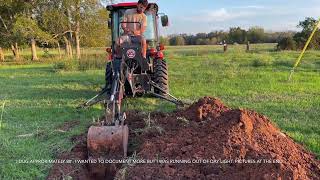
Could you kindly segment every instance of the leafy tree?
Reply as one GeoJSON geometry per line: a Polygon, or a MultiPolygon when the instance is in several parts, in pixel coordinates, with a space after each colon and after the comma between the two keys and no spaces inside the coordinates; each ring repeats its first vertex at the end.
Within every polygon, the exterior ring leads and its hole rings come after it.
{"type": "MultiPolygon", "coordinates": [[[[17,59],[19,58],[18,44],[31,44],[34,53],[35,48],[35,44],[50,43],[50,47],[55,44],[60,48],[60,43],[64,43],[70,57],[72,57],[72,50],[71,43],[76,45],[77,58],[80,58],[80,45],[85,46],[104,46],[109,35],[110,34],[105,23],[108,17],[107,12],[101,4],[101,0],[16,0],[1,0],[0,7],[0,47],[12,47],[12,50],[17,59]]],[[[36,54],[32,59],[37,59],[36,54]]]]}
{"type": "MultiPolygon", "coordinates": [[[[307,17],[304,21],[300,21],[298,27],[302,28],[302,31],[297,33],[294,35],[294,39],[297,43],[298,48],[302,49],[307,41],[317,22],[314,18],[307,17]]],[[[319,28],[314,35],[312,39],[308,48],[311,49],[320,49],[320,33],[319,28]]]]}
{"type": "Polygon", "coordinates": [[[246,33],[247,32],[239,27],[235,27],[237,28],[230,28],[229,33],[229,42],[233,43],[237,43],[242,44],[246,42],[247,40],[246,33]]]}
{"type": "Polygon", "coordinates": [[[185,39],[180,35],[181,36],[176,36],[170,39],[170,45],[177,46],[181,46],[185,45],[185,39]]]}
{"type": "Polygon", "coordinates": [[[195,45],[197,40],[197,37],[194,35],[186,35],[185,37],[184,35],[185,43],[185,44],[190,45],[195,45]]]}
{"type": "Polygon", "coordinates": [[[292,36],[287,36],[289,37],[284,37],[279,41],[277,46],[278,50],[296,50],[296,43],[293,38],[292,36]]]}
{"type": "Polygon", "coordinates": [[[216,45],[218,43],[218,39],[216,37],[212,37],[210,40],[210,43],[208,44],[212,45],[216,45]]]}
{"type": "Polygon", "coordinates": [[[250,41],[252,43],[263,43],[265,40],[265,33],[263,28],[259,27],[253,27],[249,29],[247,33],[248,41],[250,41]]]}
{"type": "Polygon", "coordinates": [[[21,15],[29,11],[32,5],[24,1],[14,0],[3,0],[0,4],[0,37],[1,41],[0,44],[5,47],[11,47],[13,53],[17,61],[18,60],[20,59],[18,47],[19,42],[20,43],[24,43],[21,37],[17,36],[18,35],[13,32],[13,26],[15,25],[18,15],[21,15]]]}
{"type": "Polygon", "coordinates": [[[169,38],[161,36],[160,39],[160,43],[166,46],[169,45],[170,45],[169,38]]]}
{"type": "Polygon", "coordinates": [[[317,22],[314,18],[308,17],[303,21],[300,21],[298,26],[296,27],[299,27],[303,29],[303,31],[310,32],[312,32],[317,22]]]}
{"type": "Polygon", "coordinates": [[[39,42],[48,42],[51,38],[50,34],[40,29],[36,21],[35,21],[28,17],[22,16],[18,16],[20,17],[17,17],[16,21],[13,27],[13,34],[14,34],[19,37],[26,39],[27,40],[25,41],[30,40],[32,55],[32,60],[38,60],[36,49],[36,41],[39,42]]]}
{"type": "Polygon", "coordinates": [[[278,43],[282,38],[287,37],[293,37],[296,32],[292,31],[289,31],[285,32],[270,32],[265,33],[265,38],[264,42],[267,43],[273,43],[277,42],[278,43]]]}
{"type": "Polygon", "coordinates": [[[38,20],[40,22],[40,26],[46,31],[50,33],[52,35],[53,39],[58,38],[58,37],[70,32],[68,24],[69,24],[67,15],[63,13],[61,13],[61,10],[54,8],[47,9],[45,9],[41,14],[38,20]]]}
{"type": "Polygon", "coordinates": [[[199,45],[209,45],[210,43],[210,39],[197,39],[197,40],[196,44],[199,45]]]}
{"type": "Polygon", "coordinates": [[[209,36],[205,33],[198,33],[197,35],[196,33],[196,38],[199,39],[207,39],[208,37],[209,36]]]}
{"type": "Polygon", "coordinates": [[[102,47],[106,46],[106,42],[110,42],[111,40],[110,34],[111,34],[106,24],[106,20],[107,20],[109,15],[107,11],[103,8],[99,8],[90,14],[83,22],[81,26],[81,35],[80,37],[82,46],[91,47],[102,47]]]}
{"type": "Polygon", "coordinates": [[[50,0],[43,0],[43,2],[39,4],[37,10],[36,9],[36,14],[38,14],[37,19],[41,28],[52,35],[52,40],[58,47],[60,53],[60,44],[62,41],[65,46],[65,51],[68,58],[72,58],[73,57],[72,48],[71,42],[73,35],[72,36],[73,31],[71,28],[71,23],[70,25],[71,18],[69,18],[70,14],[67,9],[68,9],[69,5],[67,1],[63,0],[58,0],[54,1],[50,0]]]}
{"type": "Polygon", "coordinates": [[[72,48],[72,43],[74,43],[76,47],[76,54],[78,59],[81,57],[80,46],[106,46],[106,40],[109,36],[109,32],[105,23],[108,17],[107,13],[98,0],[58,0],[54,1],[50,0],[42,0],[45,2],[38,8],[39,20],[42,27],[52,34],[53,38],[57,39],[58,47],[60,40],[64,42],[66,48],[66,54],[71,58],[73,57],[72,48]]]}
{"type": "Polygon", "coordinates": [[[216,38],[217,42],[218,43],[223,42],[225,40],[229,39],[229,34],[228,32],[220,31],[213,31],[215,32],[211,32],[208,34],[208,38],[213,39],[211,38],[216,38]]]}

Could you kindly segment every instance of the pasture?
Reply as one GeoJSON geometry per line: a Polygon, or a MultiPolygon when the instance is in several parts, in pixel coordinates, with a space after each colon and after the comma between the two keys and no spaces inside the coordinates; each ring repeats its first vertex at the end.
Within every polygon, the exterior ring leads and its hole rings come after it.
{"type": "MultiPolygon", "coordinates": [[[[70,150],[74,145],[69,138],[84,133],[89,125],[100,117],[103,109],[99,105],[87,110],[77,110],[76,106],[95,95],[104,86],[104,64],[106,56],[103,47],[95,49],[84,49],[82,63],[69,60],[60,59],[56,49],[48,52],[39,54],[41,61],[33,62],[27,60],[30,55],[28,49],[21,53],[25,60],[19,63],[14,62],[9,51],[5,52],[7,62],[2,62],[0,66],[0,158],[0,179],[44,179],[52,165],[47,163],[24,163],[20,160],[43,160],[54,159],[61,152],[70,150]]],[[[254,110],[267,116],[287,134],[320,157],[320,51],[307,51],[291,82],[287,82],[290,70],[299,54],[297,51],[275,51],[275,44],[258,44],[252,46],[250,52],[245,52],[245,46],[239,45],[230,46],[227,52],[223,54],[221,46],[190,46],[168,47],[165,52],[167,61],[169,65],[170,83],[170,90],[172,94],[185,101],[192,102],[204,96],[218,97],[229,106],[235,108],[246,108],[254,110]]],[[[157,111],[169,112],[175,109],[174,105],[154,98],[147,97],[136,99],[128,99],[125,103],[125,109],[148,112],[157,111]]]]}

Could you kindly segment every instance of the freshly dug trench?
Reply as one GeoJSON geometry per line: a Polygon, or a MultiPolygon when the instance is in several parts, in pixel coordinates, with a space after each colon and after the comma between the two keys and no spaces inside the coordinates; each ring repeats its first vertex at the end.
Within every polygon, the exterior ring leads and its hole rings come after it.
{"type": "MultiPolygon", "coordinates": [[[[237,109],[231,109],[225,106],[220,100],[214,98],[206,97],[201,99],[187,109],[169,114],[155,113],[150,115],[151,126],[146,127],[144,120],[145,115],[137,112],[132,112],[128,113],[128,125],[130,129],[129,142],[130,142],[129,153],[137,152],[136,157],[140,159],[162,159],[171,160],[171,163],[137,164],[133,166],[125,166],[125,168],[118,172],[117,176],[123,176],[129,179],[183,179],[187,178],[192,179],[196,178],[201,179],[314,179],[320,179],[320,162],[316,160],[314,155],[308,152],[300,145],[295,142],[276,127],[264,116],[252,111],[237,109]],[[178,160],[184,160],[184,164],[178,162],[178,160]]],[[[63,164],[58,164],[53,167],[48,178],[61,178],[62,172],[76,171],[68,174],[75,179],[90,179],[90,172],[86,169],[86,165],[76,166],[67,166],[63,164]]],[[[79,153],[78,158],[87,158],[82,154],[77,152],[77,146],[68,154],[62,155],[59,159],[79,153]]],[[[85,151],[85,144],[81,150],[85,151]]],[[[85,139],[83,139],[81,144],[85,143],[85,139]]]]}

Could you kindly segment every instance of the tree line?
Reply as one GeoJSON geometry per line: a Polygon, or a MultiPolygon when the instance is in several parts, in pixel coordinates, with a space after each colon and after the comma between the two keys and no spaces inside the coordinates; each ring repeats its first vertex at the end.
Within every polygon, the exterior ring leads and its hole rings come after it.
{"type": "MultiPolygon", "coordinates": [[[[309,17],[307,17],[304,21],[300,21],[298,25],[298,27],[302,29],[300,32],[297,32],[291,36],[286,36],[280,39],[278,43],[278,49],[281,50],[293,50],[302,49],[305,45],[308,39],[315,27],[318,21],[313,18],[309,17]]],[[[308,47],[308,49],[320,50],[320,32],[319,27],[318,27],[308,47]]]]}
{"type": "MultiPolygon", "coordinates": [[[[215,31],[208,33],[199,33],[194,35],[186,34],[179,34],[171,35],[167,37],[161,37],[161,42],[166,45],[178,46],[185,45],[214,45],[226,43],[231,44],[244,44],[249,42],[252,43],[278,43],[278,50],[292,50],[301,49],[304,45],[312,31],[316,23],[315,19],[308,17],[303,21],[299,22],[298,27],[302,29],[300,32],[291,31],[281,32],[269,32],[265,31],[263,27],[252,27],[247,30],[243,29],[239,27],[233,27],[228,30],[230,31],[215,31]]],[[[309,48],[314,49],[318,49],[320,44],[320,31],[318,30],[315,35],[313,39],[309,48]]]]}
{"type": "Polygon", "coordinates": [[[63,46],[65,50],[65,54],[68,58],[72,58],[76,57],[78,60],[81,56],[81,46],[97,47],[105,46],[109,35],[106,23],[108,16],[107,12],[102,4],[102,0],[1,0],[0,7],[0,60],[4,58],[2,48],[10,48],[16,60],[20,60],[20,54],[19,50],[21,46],[26,47],[30,47],[32,54],[32,60],[38,60],[36,46],[52,48],[54,47],[59,49],[59,53],[61,53],[60,47],[63,46]],[[75,48],[75,56],[73,53],[75,48]]]}
{"type": "Polygon", "coordinates": [[[162,42],[167,45],[210,45],[221,44],[225,42],[229,44],[244,44],[248,42],[253,43],[276,43],[282,37],[291,36],[295,33],[291,31],[285,32],[265,32],[264,28],[258,27],[253,27],[248,30],[245,30],[239,27],[233,27],[226,31],[215,31],[208,33],[199,33],[194,35],[182,34],[175,35],[171,35],[167,37],[161,37],[162,42]]]}
{"type": "MultiPolygon", "coordinates": [[[[37,53],[37,47],[57,48],[60,55],[64,54],[68,58],[75,58],[80,59],[81,55],[81,47],[100,47],[105,46],[110,39],[110,33],[106,24],[109,15],[102,4],[112,3],[112,0],[16,0],[1,0],[0,7],[0,61],[4,60],[3,48],[10,48],[16,60],[20,60],[20,47],[29,47],[32,53],[32,60],[38,60],[37,53]],[[62,53],[61,47],[66,52],[62,53]]],[[[316,20],[312,18],[307,18],[303,21],[299,22],[298,26],[302,29],[300,32],[266,32],[262,27],[253,27],[246,30],[239,27],[233,27],[226,31],[215,31],[208,33],[200,33],[193,35],[187,34],[171,35],[167,37],[161,37],[161,43],[165,45],[210,45],[221,44],[225,42],[229,44],[260,43],[278,43],[278,49],[293,50],[302,48],[308,38],[316,23],[316,20]]],[[[320,37],[320,31],[318,30],[310,44],[309,48],[315,49],[319,49],[320,37]]]]}

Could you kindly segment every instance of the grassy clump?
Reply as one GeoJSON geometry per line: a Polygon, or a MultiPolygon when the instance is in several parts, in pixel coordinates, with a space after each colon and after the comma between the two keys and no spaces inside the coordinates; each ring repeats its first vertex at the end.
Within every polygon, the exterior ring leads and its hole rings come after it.
{"type": "Polygon", "coordinates": [[[252,61],[252,66],[255,67],[268,66],[272,65],[272,64],[274,60],[275,59],[271,56],[267,54],[258,54],[260,55],[256,55],[252,61]]]}
{"type": "Polygon", "coordinates": [[[79,60],[63,60],[55,62],[54,61],[53,68],[55,72],[62,71],[78,71],[76,70],[82,71],[91,70],[104,69],[107,62],[106,61],[106,60],[99,57],[95,57],[97,58],[89,58],[87,59],[83,58],[79,60]]]}
{"type": "Polygon", "coordinates": [[[55,71],[71,71],[78,70],[79,68],[79,62],[75,60],[64,60],[56,62],[53,65],[54,72],[55,71]]]}
{"type": "Polygon", "coordinates": [[[97,57],[92,57],[94,58],[87,59],[83,59],[79,60],[79,63],[78,70],[84,71],[85,70],[92,70],[101,69],[105,69],[106,64],[107,62],[105,58],[97,57]]]}

